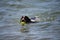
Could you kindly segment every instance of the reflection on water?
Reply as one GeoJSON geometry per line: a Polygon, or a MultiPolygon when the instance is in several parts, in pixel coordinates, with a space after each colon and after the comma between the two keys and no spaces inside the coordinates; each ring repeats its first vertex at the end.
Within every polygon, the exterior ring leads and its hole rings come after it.
{"type": "Polygon", "coordinates": [[[60,2],[59,0],[0,0],[0,40],[60,40],[60,4],[59,6],[60,2]],[[27,25],[23,27],[18,23],[20,18],[21,18],[22,15],[26,16],[24,15],[26,15],[30,17],[39,16],[40,18],[40,22],[39,23],[35,23],[27,24],[27,25]],[[25,29],[29,32],[21,32],[21,28],[27,28],[25,29]]]}

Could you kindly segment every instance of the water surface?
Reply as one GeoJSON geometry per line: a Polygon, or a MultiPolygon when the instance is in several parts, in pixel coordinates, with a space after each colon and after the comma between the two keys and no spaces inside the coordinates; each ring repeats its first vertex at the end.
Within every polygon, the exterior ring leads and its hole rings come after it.
{"type": "Polygon", "coordinates": [[[60,40],[60,0],[0,0],[0,40],[60,40]],[[22,26],[21,26],[18,22],[21,17],[21,16],[25,16],[26,15],[30,17],[39,16],[40,18],[40,22],[39,23],[35,23],[29,24],[26,26],[25,27],[30,31],[28,32],[21,32],[20,30],[22,26]]]}

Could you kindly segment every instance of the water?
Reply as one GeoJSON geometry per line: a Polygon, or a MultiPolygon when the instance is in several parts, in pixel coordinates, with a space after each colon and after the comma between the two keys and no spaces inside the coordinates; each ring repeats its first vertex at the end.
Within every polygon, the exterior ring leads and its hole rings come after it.
{"type": "Polygon", "coordinates": [[[0,40],[60,40],[60,0],[0,0],[0,40]],[[19,24],[17,20],[19,20],[23,14],[24,17],[26,15],[30,17],[39,16],[40,18],[40,22],[38,23],[29,24],[25,27],[30,31],[28,32],[21,32],[20,30],[22,26],[19,24]]]}

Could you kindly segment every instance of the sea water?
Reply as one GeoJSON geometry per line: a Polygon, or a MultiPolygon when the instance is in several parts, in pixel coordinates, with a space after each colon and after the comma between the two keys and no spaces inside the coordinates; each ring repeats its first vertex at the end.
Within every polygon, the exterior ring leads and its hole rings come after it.
{"type": "Polygon", "coordinates": [[[60,40],[60,0],[0,0],[0,40],[60,40]],[[39,16],[40,20],[40,22],[38,23],[34,23],[28,24],[25,26],[24,27],[30,31],[26,32],[21,32],[20,30],[22,27],[19,23],[18,21],[20,21],[21,16],[25,16],[25,15],[31,18],[31,17],[38,16],[39,16]]]}

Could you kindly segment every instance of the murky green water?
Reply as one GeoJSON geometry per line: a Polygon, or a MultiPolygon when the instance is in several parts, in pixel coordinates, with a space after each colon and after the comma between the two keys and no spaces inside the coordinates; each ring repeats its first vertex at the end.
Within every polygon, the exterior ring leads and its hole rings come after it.
{"type": "Polygon", "coordinates": [[[0,40],[60,40],[60,0],[0,0],[0,40]],[[39,23],[35,23],[29,24],[24,27],[28,28],[26,29],[30,31],[28,32],[21,32],[20,30],[22,26],[17,22],[17,20],[20,21],[18,20],[22,17],[20,16],[25,16],[26,15],[30,17],[39,16],[40,18],[40,22],[39,23]]]}

